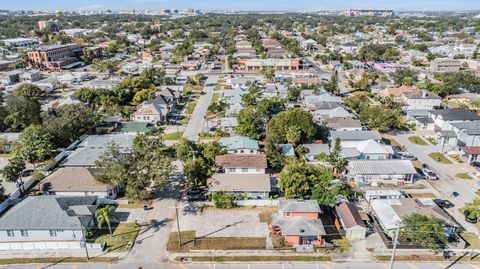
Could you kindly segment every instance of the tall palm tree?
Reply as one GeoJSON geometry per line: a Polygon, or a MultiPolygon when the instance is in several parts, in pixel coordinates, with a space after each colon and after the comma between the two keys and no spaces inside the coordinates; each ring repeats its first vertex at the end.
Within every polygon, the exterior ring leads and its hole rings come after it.
{"type": "Polygon", "coordinates": [[[112,213],[114,211],[114,207],[110,205],[96,210],[96,216],[98,223],[98,227],[101,228],[102,228],[103,224],[107,224],[109,231],[111,237],[112,235],[111,222],[113,218],[112,213]]]}

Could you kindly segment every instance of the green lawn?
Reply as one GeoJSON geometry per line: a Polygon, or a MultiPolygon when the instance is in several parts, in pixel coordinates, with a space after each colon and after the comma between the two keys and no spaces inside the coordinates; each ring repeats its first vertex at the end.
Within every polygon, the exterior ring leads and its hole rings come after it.
{"type": "Polygon", "coordinates": [[[474,248],[480,247],[480,240],[478,236],[473,233],[466,232],[462,232],[461,234],[460,232],[460,237],[461,237],[467,242],[469,246],[471,246],[476,247],[474,248]]]}
{"type": "Polygon", "coordinates": [[[407,193],[413,198],[437,198],[435,194],[431,193],[427,193],[423,192],[425,193],[407,193]]]}
{"type": "Polygon", "coordinates": [[[207,256],[197,256],[191,257],[192,262],[270,262],[268,261],[277,262],[320,262],[331,261],[331,258],[328,256],[317,256],[319,255],[311,256],[297,256],[291,255],[293,256],[282,255],[284,256],[217,256],[213,257],[207,256]]]}
{"type": "Polygon", "coordinates": [[[173,133],[166,134],[162,137],[166,140],[180,140],[182,138],[183,132],[175,132],[173,133]]]}
{"type": "Polygon", "coordinates": [[[129,242],[134,242],[140,230],[141,226],[137,224],[133,223],[121,223],[116,226],[112,227],[113,235],[114,236],[110,236],[108,229],[106,226],[101,229],[95,229],[93,235],[89,236],[90,239],[95,239],[95,243],[106,243],[106,250],[109,252],[122,252],[127,250],[126,247],[129,242]]]}
{"type": "Polygon", "coordinates": [[[182,245],[181,244],[181,248],[178,243],[178,235],[175,231],[171,233],[167,245],[167,250],[175,252],[182,252],[194,250],[223,250],[246,249],[266,249],[266,238],[262,237],[207,237],[197,238],[195,231],[185,231],[180,233],[182,245]]]}
{"type": "Polygon", "coordinates": [[[428,145],[428,143],[423,140],[423,139],[418,136],[412,136],[408,137],[408,140],[413,143],[415,144],[425,146],[423,145],[428,145]]]}
{"type": "Polygon", "coordinates": [[[468,173],[459,173],[454,176],[461,179],[463,179],[468,180],[473,179],[468,173]]]}
{"type": "Polygon", "coordinates": [[[428,155],[435,161],[444,164],[450,164],[453,163],[442,154],[443,153],[438,152],[433,152],[428,155]]]}
{"type": "Polygon", "coordinates": [[[197,103],[197,101],[196,100],[192,100],[188,105],[184,112],[186,114],[192,114],[197,103]]]}

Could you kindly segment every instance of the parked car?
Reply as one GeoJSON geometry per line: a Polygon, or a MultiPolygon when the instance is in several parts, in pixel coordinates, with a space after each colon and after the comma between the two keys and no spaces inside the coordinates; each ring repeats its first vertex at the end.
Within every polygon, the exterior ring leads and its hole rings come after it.
{"type": "Polygon", "coordinates": [[[445,209],[452,208],[455,206],[453,203],[448,200],[438,199],[434,199],[434,202],[440,207],[445,209]]]}
{"type": "Polygon", "coordinates": [[[410,153],[404,152],[400,152],[398,153],[397,154],[397,158],[400,159],[405,160],[409,160],[413,161],[417,160],[417,157],[410,153]]]}
{"type": "Polygon", "coordinates": [[[479,172],[480,170],[480,162],[478,161],[473,161],[475,162],[471,162],[470,165],[477,169],[479,172]]]}
{"type": "Polygon", "coordinates": [[[187,197],[188,201],[202,201],[206,200],[205,192],[204,191],[200,189],[192,188],[187,191],[187,197]]]}
{"type": "Polygon", "coordinates": [[[424,168],[423,170],[422,168],[422,173],[423,173],[426,179],[431,180],[438,180],[438,177],[437,176],[432,170],[424,168]]]}
{"type": "Polygon", "coordinates": [[[476,224],[478,222],[478,218],[476,217],[471,217],[470,215],[470,211],[466,210],[463,213],[465,217],[465,221],[470,222],[468,223],[476,224]]]}

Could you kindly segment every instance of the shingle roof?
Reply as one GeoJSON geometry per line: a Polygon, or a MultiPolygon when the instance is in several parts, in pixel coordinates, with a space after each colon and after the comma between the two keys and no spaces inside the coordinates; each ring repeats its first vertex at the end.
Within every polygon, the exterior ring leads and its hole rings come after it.
{"type": "Polygon", "coordinates": [[[313,200],[280,200],[278,204],[278,209],[283,212],[309,212],[322,213],[322,211],[317,201],[313,200]]]}
{"type": "Polygon", "coordinates": [[[105,192],[112,189],[114,187],[102,183],[96,180],[92,169],[83,167],[64,167],[58,169],[44,179],[39,185],[41,191],[46,192],[105,192]]]}
{"type": "Polygon", "coordinates": [[[341,140],[367,140],[369,139],[378,140],[382,139],[378,131],[366,130],[362,130],[364,131],[331,131],[330,134],[332,140],[334,140],[338,137],[341,140]]]}
{"type": "Polygon", "coordinates": [[[271,190],[270,178],[268,174],[235,174],[215,173],[209,181],[210,191],[237,191],[242,192],[255,191],[259,191],[270,192],[271,190]]]}
{"type": "Polygon", "coordinates": [[[12,229],[16,230],[23,229],[81,229],[81,221],[84,223],[92,219],[93,215],[88,216],[84,214],[92,211],[78,210],[78,206],[86,206],[92,209],[97,198],[93,196],[87,197],[64,197],[58,198],[54,196],[46,195],[44,196],[30,196],[26,198],[18,204],[13,207],[0,217],[0,230],[12,229]],[[77,207],[76,211],[82,213],[82,217],[79,217],[74,210],[77,207]]]}
{"type": "Polygon", "coordinates": [[[277,215],[272,215],[272,224],[280,226],[283,235],[305,235],[303,236],[312,235],[326,235],[326,233],[322,221],[319,219],[311,219],[300,216],[291,218],[281,218],[277,215]]]}
{"type": "Polygon", "coordinates": [[[338,204],[336,207],[338,213],[346,229],[356,226],[366,227],[365,226],[359,213],[355,205],[349,202],[345,202],[338,204]]]}
{"type": "Polygon", "coordinates": [[[469,122],[457,122],[451,123],[452,126],[461,130],[465,133],[469,135],[479,135],[480,133],[480,121],[473,121],[469,122]]]}
{"type": "Polygon", "coordinates": [[[448,121],[452,121],[473,120],[480,120],[480,117],[474,113],[468,110],[460,108],[454,108],[452,109],[434,110],[430,111],[430,113],[437,116],[441,116],[443,120],[448,121]]]}
{"type": "Polygon", "coordinates": [[[218,156],[216,157],[215,162],[217,166],[227,168],[248,168],[263,169],[267,168],[267,162],[266,155],[262,153],[258,154],[229,154],[218,156]]]}
{"type": "Polygon", "coordinates": [[[415,174],[417,173],[415,168],[410,160],[351,160],[348,165],[351,175],[395,175],[415,174]]]}

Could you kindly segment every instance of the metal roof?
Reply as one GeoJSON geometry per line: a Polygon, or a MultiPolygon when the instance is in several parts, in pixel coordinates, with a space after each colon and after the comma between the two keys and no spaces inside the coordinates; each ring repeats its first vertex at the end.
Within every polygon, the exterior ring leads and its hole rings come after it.
{"type": "Polygon", "coordinates": [[[410,160],[354,160],[349,162],[349,170],[352,175],[398,175],[415,174],[417,173],[415,168],[410,160]]]}

